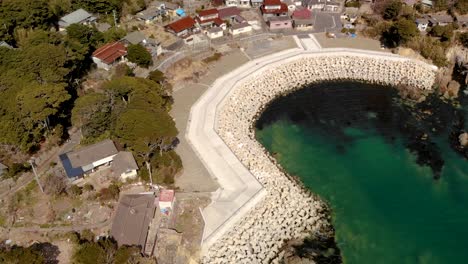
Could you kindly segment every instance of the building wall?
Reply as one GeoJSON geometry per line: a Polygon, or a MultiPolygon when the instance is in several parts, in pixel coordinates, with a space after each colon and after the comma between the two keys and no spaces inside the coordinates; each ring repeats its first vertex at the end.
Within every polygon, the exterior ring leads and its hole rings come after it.
{"type": "Polygon", "coordinates": [[[252,31],[252,27],[250,26],[247,27],[238,29],[233,30],[233,29],[230,30],[231,34],[235,36],[236,35],[238,35],[244,33],[250,32],[252,31]]]}
{"type": "Polygon", "coordinates": [[[124,181],[128,179],[131,179],[136,177],[137,175],[137,170],[130,170],[132,171],[122,173],[120,176],[121,180],[124,181]]]}
{"type": "Polygon", "coordinates": [[[269,21],[269,25],[270,29],[288,29],[292,28],[292,21],[290,20],[286,20],[288,21],[269,21]]]}
{"type": "Polygon", "coordinates": [[[100,160],[96,161],[91,164],[95,167],[97,167],[103,165],[112,161],[114,156],[116,155],[112,155],[112,156],[107,157],[100,160]]]}
{"type": "Polygon", "coordinates": [[[208,33],[208,37],[212,39],[222,37],[223,35],[223,31],[219,31],[219,32],[212,33],[208,33]]]}
{"type": "Polygon", "coordinates": [[[92,57],[93,62],[97,65],[98,68],[103,69],[108,71],[111,67],[112,66],[103,62],[98,58],[94,57],[92,57]]]}

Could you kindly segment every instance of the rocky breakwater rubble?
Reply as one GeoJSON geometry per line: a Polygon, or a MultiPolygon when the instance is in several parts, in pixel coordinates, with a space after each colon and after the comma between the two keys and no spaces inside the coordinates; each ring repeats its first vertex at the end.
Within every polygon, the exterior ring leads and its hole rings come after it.
{"type": "Polygon", "coordinates": [[[255,121],[269,103],[277,97],[291,92],[307,84],[328,80],[349,79],[395,86],[417,89],[431,89],[435,74],[434,69],[429,65],[415,61],[398,57],[365,55],[357,53],[335,52],[331,54],[304,54],[293,60],[288,60],[277,66],[265,69],[248,77],[234,87],[228,97],[218,106],[215,130],[237,157],[263,185],[267,192],[266,197],[244,216],[238,223],[211,246],[202,259],[202,263],[279,263],[282,257],[282,248],[288,240],[302,238],[309,234],[330,226],[325,204],[291,177],[286,174],[255,138],[255,121]]]}

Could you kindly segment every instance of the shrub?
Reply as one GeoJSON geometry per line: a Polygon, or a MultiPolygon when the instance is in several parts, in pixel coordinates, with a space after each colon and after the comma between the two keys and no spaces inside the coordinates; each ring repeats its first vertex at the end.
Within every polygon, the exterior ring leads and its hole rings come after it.
{"type": "Polygon", "coordinates": [[[459,33],[458,38],[459,42],[466,48],[468,48],[468,32],[464,32],[460,34],[459,33]]]}
{"type": "Polygon", "coordinates": [[[109,187],[101,189],[99,193],[99,198],[101,202],[112,200],[117,200],[119,196],[120,190],[117,184],[113,183],[109,186],[109,187]]]}
{"type": "Polygon", "coordinates": [[[129,45],[128,49],[128,53],[127,57],[129,61],[135,63],[140,66],[148,68],[147,67],[152,64],[152,59],[151,55],[146,49],[146,48],[141,45],[137,44],[138,45],[129,45]]]}
{"type": "Polygon", "coordinates": [[[76,197],[77,196],[81,195],[82,194],[82,190],[79,186],[75,185],[71,185],[69,189],[67,191],[68,194],[76,197]]]}
{"type": "Polygon", "coordinates": [[[85,192],[89,192],[94,190],[94,189],[93,185],[92,185],[88,183],[86,183],[83,187],[83,189],[85,192]]]}
{"type": "Polygon", "coordinates": [[[2,176],[5,178],[12,178],[16,180],[19,176],[21,173],[26,172],[31,170],[31,166],[29,164],[25,163],[13,163],[7,170],[7,172],[2,176]]]}
{"type": "Polygon", "coordinates": [[[385,8],[382,15],[384,19],[391,20],[397,18],[402,8],[402,3],[399,1],[393,1],[389,3],[385,8]]]}

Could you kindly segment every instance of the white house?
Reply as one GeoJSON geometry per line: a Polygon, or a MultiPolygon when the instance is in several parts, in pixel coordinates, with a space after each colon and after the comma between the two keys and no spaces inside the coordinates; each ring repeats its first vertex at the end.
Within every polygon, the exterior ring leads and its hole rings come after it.
{"type": "Polygon", "coordinates": [[[89,173],[94,172],[98,167],[105,166],[109,166],[116,177],[119,177],[123,180],[136,176],[136,172],[138,167],[131,153],[127,152],[119,152],[116,148],[113,141],[108,139],[92,145],[86,146],[79,149],[64,153],[59,155],[59,158],[63,166],[65,173],[69,179],[73,181],[78,179],[89,173]]]}
{"type": "Polygon", "coordinates": [[[221,27],[214,27],[207,30],[207,35],[210,39],[214,39],[222,37],[224,35],[223,30],[221,27]]]}
{"type": "Polygon", "coordinates": [[[171,210],[173,210],[173,208],[175,200],[175,195],[174,190],[161,190],[160,194],[159,195],[159,207],[161,211],[161,213],[168,215],[171,210]]]}
{"type": "Polygon", "coordinates": [[[114,176],[120,178],[120,180],[124,181],[135,178],[137,175],[138,166],[131,152],[120,151],[117,155],[114,156],[111,165],[111,170],[114,176]]]}
{"type": "Polygon", "coordinates": [[[252,5],[250,5],[250,0],[225,0],[225,5],[229,7],[232,6],[234,6],[244,8],[248,8],[252,5]]]}
{"type": "Polygon", "coordinates": [[[426,31],[429,25],[429,20],[424,18],[418,18],[420,19],[416,19],[416,23],[417,27],[419,30],[420,31],[426,31]]]}
{"type": "Polygon", "coordinates": [[[232,25],[230,29],[230,33],[234,36],[244,33],[247,33],[252,31],[252,26],[246,22],[241,23],[232,25]]]}
{"type": "Polygon", "coordinates": [[[122,43],[118,42],[112,42],[114,43],[109,43],[99,48],[93,52],[92,59],[93,61],[98,67],[109,71],[112,66],[120,61],[125,61],[125,57],[127,54],[127,49],[122,43]]]}

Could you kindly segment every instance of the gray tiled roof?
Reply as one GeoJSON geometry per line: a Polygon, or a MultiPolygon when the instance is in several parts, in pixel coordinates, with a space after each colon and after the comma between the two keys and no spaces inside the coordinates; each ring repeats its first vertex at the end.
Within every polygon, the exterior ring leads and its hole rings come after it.
{"type": "Polygon", "coordinates": [[[111,236],[117,241],[119,246],[126,245],[137,245],[142,247],[140,248],[145,248],[145,244],[148,233],[149,225],[154,216],[156,208],[155,197],[153,194],[149,194],[135,194],[122,196],[119,202],[111,229],[111,236]]]}
{"type": "Polygon", "coordinates": [[[124,37],[125,40],[132,44],[138,44],[142,42],[146,37],[142,32],[138,31],[135,31],[128,34],[124,37]]]}
{"type": "Polygon", "coordinates": [[[66,15],[60,19],[59,24],[61,26],[66,27],[70,25],[70,24],[79,23],[92,17],[92,15],[83,9],[80,8],[80,9],[66,15]]]}
{"type": "Polygon", "coordinates": [[[120,176],[122,173],[134,170],[138,170],[138,166],[131,152],[120,151],[113,159],[113,161],[111,165],[111,169],[115,176],[120,176]]]}

